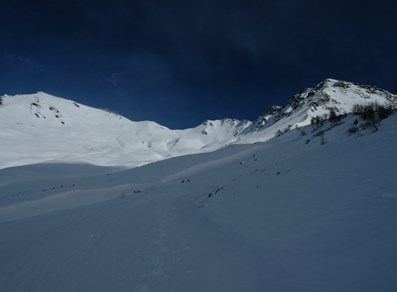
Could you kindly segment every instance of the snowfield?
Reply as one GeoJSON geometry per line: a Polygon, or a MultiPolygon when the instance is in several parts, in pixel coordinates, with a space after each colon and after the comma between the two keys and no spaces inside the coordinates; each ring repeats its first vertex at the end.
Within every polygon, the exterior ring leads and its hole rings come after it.
{"type": "Polygon", "coordinates": [[[260,143],[231,146],[214,152],[176,157],[133,169],[114,168],[67,164],[40,164],[0,169],[0,291],[10,292],[97,291],[347,291],[397,291],[397,118],[395,114],[381,122],[377,132],[370,128],[348,133],[357,116],[349,116],[337,124],[327,122],[317,131],[310,126],[292,130],[279,137],[260,143]]]}

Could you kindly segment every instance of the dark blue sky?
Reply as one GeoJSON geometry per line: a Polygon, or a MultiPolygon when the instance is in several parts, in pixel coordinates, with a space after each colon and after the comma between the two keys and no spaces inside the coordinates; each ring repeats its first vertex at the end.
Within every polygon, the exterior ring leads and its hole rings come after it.
{"type": "Polygon", "coordinates": [[[282,103],[306,87],[312,86],[328,77],[375,85],[393,91],[397,85],[397,2],[390,0],[367,1],[363,0],[268,0],[176,0],[172,1],[130,0],[35,0],[2,0],[0,6],[0,93],[12,94],[42,91],[72,99],[96,107],[109,109],[134,120],[153,120],[171,128],[182,128],[195,126],[204,120],[228,117],[254,119],[270,105],[282,103]]]}

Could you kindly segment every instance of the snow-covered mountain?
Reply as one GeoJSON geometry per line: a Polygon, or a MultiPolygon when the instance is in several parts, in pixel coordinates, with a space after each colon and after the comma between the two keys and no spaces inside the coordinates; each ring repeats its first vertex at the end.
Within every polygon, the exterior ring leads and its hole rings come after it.
{"type": "Polygon", "coordinates": [[[245,143],[250,142],[265,141],[274,137],[278,131],[283,133],[291,129],[308,125],[310,124],[312,119],[318,116],[328,118],[330,114],[331,110],[337,115],[342,115],[353,112],[353,105],[366,105],[371,104],[388,105],[397,106],[397,96],[376,87],[332,79],[327,79],[313,88],[309,88],[296,95],[292,98],[283,106],[279,106],[275,105],[266,110],[262,115],[243,131],[241,140],[245,143]]]}
{"type": "Polygon", "coordinates": [[[28,292],[79,291],[114,292],[181,291],[328,291],[397,292],[397,151],[397,113],[391,109],[371,115],[371,109],[311,125],[312,118],[325,115],[349,113],[355,104],[395,104],[396,95],[371,87],[328,79],[314,88],[297,95],[282,107],[272,107],[254,122],[233,120],[207,121],[193,129],[172,131],[153,122],[133,122],[120,116],[42,93],[31,95],[2,97],[0,109],[0,208],[0,291],[28,292]],[[128,169],[81,164],[85,163],[115,166],[133,166],[155,161],[162,160],[145,166],[128,169]],[[5,166],[31,164],[15,167],[5,166]]]}
{"type": "Polygon", "coordinates": [[[337,114],[343,114],[351,112],[354,105],[373,103],[383,104],[396,103],[397,97],[383,90],[370,86],[328,79],[313,88],[310,88],[295,96],[283,106],[274,106],[267,110],[254,122],[230,119],[207,121],[192,129],[178,130],[171,130],[154,122],[133,122],[119,115],[86,106],[70,100],[52,96],[42,92],[30,95],[2,96],[0,104],[0,168],[44,162],[88,163],[96,165],[111,166],[134,167],[176,156],[213,151],[234,143],[252,143],[271,139],[279,132],[285,132],[291,129],[308,125],[313,117],[328,115],[331,109],[337,114]]]}
{"type": "Polygon", "coordinates": [[[359,116],[350,115],[338,122],[325,122],[320,128],[307,126],[262,143],[230,146],[214,152],[176,157],[133,169],[123,170],[93,166],[45,164],[15,167],[0,170],[0,291],[25,292],[48,292],[93,291],[97,292],[224,291],[232,292],[261,291],[393,292],[397,291],[397,115],[393,114],[379,124],[378,131],[365,127],[365,121],[359,116]],[[355,124],[360,129],[355,134],[349,131],[355,124]]]}
{"type": "Polygon", "coordinates": [[[184,130],[171,130],[152,121],[134,122],[119,115],[83,105],[76,102],[39,92],[31,95],[2,96],[2,103],[0,107],[0,168],[43,162],[61,162],[88,163],[99,165],[135,167],[174,156],[211,151],[221,148],[235,140],[240,133],[248,126],[251,122],[228,119],[213,121],[207,121],[195,128],[184,130]]]}

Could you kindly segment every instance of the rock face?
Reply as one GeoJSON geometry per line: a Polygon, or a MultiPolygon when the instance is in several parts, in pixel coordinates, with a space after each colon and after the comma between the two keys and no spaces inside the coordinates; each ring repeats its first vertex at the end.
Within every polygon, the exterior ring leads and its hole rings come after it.
{"type": "Polygon", "coordinates": [[[233,119],[209,120],[194,128],[182,130],[171,130],[152,121],[134,122],[119,115],[83,105],[73,101],[57,97],[41,92],[29,95],[0,96],[0,168],[44,162],[88,163],[97,165],[134,167],[175,156],[212,151],[222,148],[233,143],[252,143],[269,140],[279,132],[283,132],[310,124],[312,118],[318,116],[328,116],[331,110],[340,115],[351,112],[355,104],[363,105],[371,103],[386,104],[396,104],[397,97],[379,88],[331,79],[327,80],[296,95],[283,106],[272,106],[253,122],[233,119]]]}

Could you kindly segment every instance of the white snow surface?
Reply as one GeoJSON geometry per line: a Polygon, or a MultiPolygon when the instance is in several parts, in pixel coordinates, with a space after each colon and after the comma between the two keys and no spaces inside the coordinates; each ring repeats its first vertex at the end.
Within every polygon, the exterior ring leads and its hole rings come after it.
{"type": "MultiPolygon", "coordinates": [[[[348,134],[357,116],[349,116],[338,124],[328,123],[316,130],[311,127],[290,131],[281,136],[262,143],[231,146],[214,152],[176,157],[129,170],[84,165],[42,164],[14,167],[0,170],[0,291],[24,292],[103,291],[229,291],[361,291],[397,291],[397,129],[397,116],[393,115],[380,123],[378,132],[369,127],[348,134]]],[[[124,123],[115,116],[114,124],[124,123]]],[[[363,128],[366,124],[360,120],[358,126],[363,128]]]]}
{"type": "Polygon", "coordinates": [[[239,132],[249,126],[251,122],[228,119],[213,121],[207,121],[195,128],[184,130],[171,130],[154,122],[147,121],[139,122],[133,122],[119,115],[83,105],[70,100],[52,96],[42,92],[29,95],[3,96],[0,108],[0,168],[46,162],[81,163],[87,163],[104,166],[113,166],[134,167],[171,157],[194,153],[206,152],[215,150],[225,146],[235,139],[239,132]]]}
{"type": "Polygon", "coordinates": [[[119,115],[83,105],[70,100],[52,96],[42,92],[30,95],[2,96],[0,108],[0,169],[15,166],[46,162],[59,163],[86,163],[103,166],[135,167],[176,156],[213,151],[235,143],[246,144],[266,141],[273,138],[279,131],[283,132],[310,124],[311,118],[320,115],[328,115],[331,108],[338,114],[344,114],[352,111],[353,105],[374,103],[383,104],[396,104],[397,97],[388,92],[371,86],[354,84],[348,82],[328,79],[313,88],[309,88],[293,98],[284,106],[274,106],[269,109],[254,122],[231,119],[215,120],[208,120],[195,128],[182,130],[171,130],[154,122],[147,121],[133,122],[119,115]]]}

